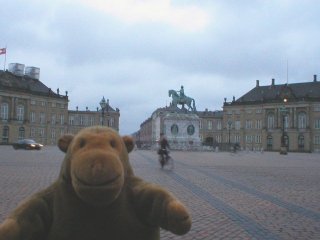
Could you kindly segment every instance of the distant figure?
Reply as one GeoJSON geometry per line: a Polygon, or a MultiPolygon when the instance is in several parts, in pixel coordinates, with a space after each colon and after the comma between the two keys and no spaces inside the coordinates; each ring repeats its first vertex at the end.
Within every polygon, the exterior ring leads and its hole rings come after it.
{"type": "Polygon", "coordinates": [[[158,151],[159,156],[160,154],[161,159],[165,161],[169,156],[168,152],[169,146],[169,144],[164,134],[162,132],[160,135],[160,139],[159,143],[160,147],[158,151]]]}
{"type": "Polygon", "coordinates": [[[169,155],[169,144],[164,134],[162,132],[160,135],[160,139],[159,143],[160,147],[158,151],[159,157],[159,161],[162,169],[163,169],[165,165],[170,165],[172,170],[174,166],[173,160],[169,155]]]}

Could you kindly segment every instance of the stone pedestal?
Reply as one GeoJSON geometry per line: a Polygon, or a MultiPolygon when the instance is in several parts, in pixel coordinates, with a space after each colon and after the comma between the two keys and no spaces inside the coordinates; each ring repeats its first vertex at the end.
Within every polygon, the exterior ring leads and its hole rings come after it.
{"type": "Polygon", "coordinates": [[[201,140],[199,136],[199,118],[196,114],[192,113],[181,113],[171,112],[166,114],[163,119],[164,132],[169,142],[171,149],[182,150],[199,150],[201,147],[201,140]]]}

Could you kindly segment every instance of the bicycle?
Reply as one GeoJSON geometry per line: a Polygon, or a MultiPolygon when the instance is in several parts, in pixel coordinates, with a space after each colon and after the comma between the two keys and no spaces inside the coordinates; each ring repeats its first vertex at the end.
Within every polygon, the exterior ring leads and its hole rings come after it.
{"type": "Polygon", "coordinates": [[[173,158],[169,155],[169,151],[168,151],[165,149],[161,149],[158,151],[159,157],[159,162],[162,170],[165,166],[169,166],[167,167],[171,170],[175,169],[174,168],[174,162],[173,158]]]}

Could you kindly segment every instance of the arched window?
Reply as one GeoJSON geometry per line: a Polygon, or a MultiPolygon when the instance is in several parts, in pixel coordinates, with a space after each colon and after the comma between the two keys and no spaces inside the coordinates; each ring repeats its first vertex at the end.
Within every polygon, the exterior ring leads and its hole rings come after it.
{"type": "Polygon", "coordinates": [[[4,120],[8,120],[9,112],[9,105],[7,103],[3,103],[2,102],[0,111],[1,117],[1,119],[4,120]]]}
{"type": "Polygon", "coordinates": [[[307,122],[306,113],[304,112],[300,112],[298,115],[298,128],[301,129],[305,129],[307,124],[307,122]]]}
{"type": "Polygon", "coordinates": [[[269,113],[267,117],[267,125],[268,129],[272,129],[276,126],[274,126],[275,120],[274,115],[273,113],[269,113]]]}
{"type": "Polygon", "coordinates": [[[18,105],[17,108],[16,117],[18,121],[23,121],[24,119],[24,106],[22,105],[18,105]]]}
{"type": "Polygon", "coordinates": [[[25,137],[25,128],[24,127],[20,127],[19,130],[19,134],[18,139],[24,139],[25,137]]]}

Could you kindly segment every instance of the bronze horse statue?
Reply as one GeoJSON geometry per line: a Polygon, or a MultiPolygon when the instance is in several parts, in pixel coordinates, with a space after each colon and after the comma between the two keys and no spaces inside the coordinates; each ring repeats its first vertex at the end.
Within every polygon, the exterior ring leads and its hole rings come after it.
{"type": "Polygon", "coordinates": [[[178,93],[174,90],[170,89],[172,90],[169,90],[169,97],[172,97],[172,105],[177,106],[178,104],[182,105],[182,108],[184,108],[184,104],[186,104],[188,106],[188,110],[196,111],[195,102],[195,100],[194,99],[187,96],[184,96],[180,97],[178,93]]]}

